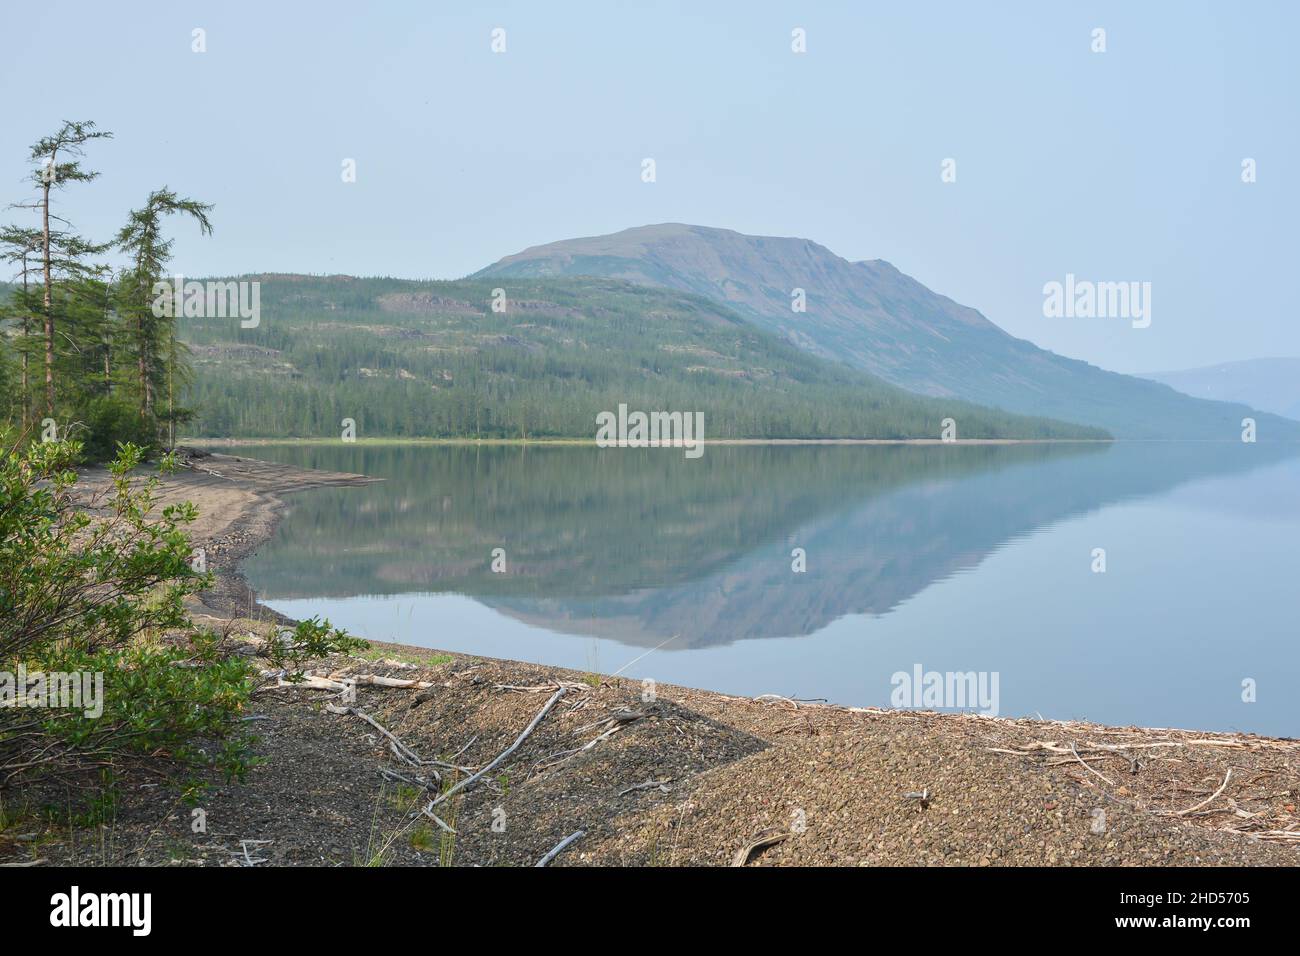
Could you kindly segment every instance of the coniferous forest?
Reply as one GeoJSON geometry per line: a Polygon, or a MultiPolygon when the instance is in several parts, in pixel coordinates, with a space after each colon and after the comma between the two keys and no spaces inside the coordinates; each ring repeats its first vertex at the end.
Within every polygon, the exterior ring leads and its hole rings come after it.
{"type": "Polygon", "coordinates": [[[88,458],[110,458],[119,442],[131,441],[147,449],[174,443],[176,431],[192,415],[183,400],[191,369],[173,318],[154,314],[154,284],[163,278],[171,258],[171,231],[182,218],[206,234],[211,233],[210,206],[161,186],[142,198],[114,236],[83,236],[76,227],[77,200],[82,191],[95,188],[100,175],[93,169],[93,150],[114,135],[91,121],[67,121],[31,146],[29,194],[11,205],[14,221],[0,228],[0,256],[10,275],[0,306],[5,335],[0,353],[0,401],[3,426],[26,438],[79,439],[88,458]]]}

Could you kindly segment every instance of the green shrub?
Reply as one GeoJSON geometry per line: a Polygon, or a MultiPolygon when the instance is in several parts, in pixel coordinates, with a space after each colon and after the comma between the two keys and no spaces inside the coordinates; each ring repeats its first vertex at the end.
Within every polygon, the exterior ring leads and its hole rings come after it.
{"type": "MultiPolygon", "coordinates": [[[[112,486],[89,512],[73,496],[76,477],[70,466],[83,452],[77,442],[48,442],[3,451],[0,457],[0,790],[35,775],[66,776],[99,769],[104,779],[121,780],[126,769],[163,758],[186,765],[215,767],[233,778],[242,777],[251,764],[250,740],[240,719],[256,682],[256,667],[245,659],[227,655],[218,636],[191,628],[182,601],[211,584],[211,576],[191,569],[191,544],[183,528],[197,515],[190,502],[156,508],[157,478],[132,480],[144,452],[128,442],[110,466],[112,486]],[[20,668],[31,674],[89,676],[77,708],[40,706],[41,695],[16,686],[20,668]]],[[[271,661],[283,670],[298,667],[309,658],[356,647],[360,642],[313,619],[288,630],[272,644],[271,661]]],[[[169,455],[158,466],[163,473],[175,466],[169,455]]]]}

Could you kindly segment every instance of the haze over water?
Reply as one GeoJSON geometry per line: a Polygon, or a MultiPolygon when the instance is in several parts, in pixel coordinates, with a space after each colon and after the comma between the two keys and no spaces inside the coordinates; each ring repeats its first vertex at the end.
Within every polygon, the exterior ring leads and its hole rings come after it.
{"type": "Polygon", "coordinates": [[[1297,736],[1300,726],[1300,657],[1296,609],[1278,597],[1293,594],[1300,544],[1300,447],[1226,442],[924,447],[709,447],[700,460],[685,460],[679,450],[391,445],[262,446],[255,457],[386,478],[378,484],[294,494],[276,537],[243,566],[248,580],[265,604],[294,618],[321,615],[363,637],[751,695],[770,694],[888,707],[895,671],[997,672],[1000,714],[1297,736]],[[491,571],[493,548],[505,549],[506,573],[491,571]],[[1106,573],[1093,572],[1095,548],[1106,549],[1106,573]],[[791,571],[795,548],[806,552],[806,572],[791,571]],[[1245,680],[1255,681],[1256,701],[1242,701],[1245,680]]]}

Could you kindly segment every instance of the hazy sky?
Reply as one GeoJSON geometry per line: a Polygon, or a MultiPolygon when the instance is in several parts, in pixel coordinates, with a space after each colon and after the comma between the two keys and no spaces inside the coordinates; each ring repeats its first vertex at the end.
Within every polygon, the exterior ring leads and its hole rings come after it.
{"type": "Polygon", "coordinates": [[[881,258],[1041,346],[1123,371],[1177,368],[1259,356],[1300,355],[1293,301],[1280,290],[1296,273],[1297,185],[1300,3],[1115,3],[587,3],[43,3],[8,15],[0,69],[6,111],[0,127],[0,204],[23,200],[27,147],[66,119],[94,119],[117,138],[93,146],[87,162],[103,179],[65,192],[61,210],[92,238],[107,238],[152,188],[162,185],[215,204],[215,236],[200,239],[192,223],[175,222],[177,266],[189,275],[268,271],[336,272],[443,278],[458,277],[529,245],[672,220],[812,239],[849,259],[881,258]],[[1068,273],[1098,281],[1152,281],[1152,325],[1140,330],[1121,320],[1044,318],[1042,286],[1068,273]],[[657,160],[657,183],[640,181],[644,157],[657,160]],[[790,51],[795,26],[807,30],[807,53],[790,51]],[[1258,163],[1258,183],[1242,184],[1241,161],[1258,163]],[[957,182],[941,183],[940,163],[957,160],[957,182]],[[357,161],[357,183],[340,181],[344,158],[357,161]],[[491,30],[505,28],[506,53],[491,52],[491,30]],[[206,29],[207,53],[191,52],[193,29],[206,29]],[[1095,27],[1106,29],[1106,53],[1090,51],[1095,27]]]}

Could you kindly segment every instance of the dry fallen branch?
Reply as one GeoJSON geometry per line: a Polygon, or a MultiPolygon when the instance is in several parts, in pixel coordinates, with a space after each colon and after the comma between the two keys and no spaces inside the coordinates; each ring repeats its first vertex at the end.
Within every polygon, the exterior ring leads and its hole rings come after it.
{"type": "Polygon", "coordinates": [[[432,682],[410,679],[393,678],[381,675],[366,674],[362,675],[344,675],[336,673],[331,675],[328,679],[341,682],[350,681],[357,685],[361,685],[401,689],[428,689],[434,686],[432,682]]]}
{"type": "Polygon", "coordinates": [[[573,690],[589,689],[587,685],[575,682],[559,681],[546,684],[531,686],[527,686],[504,684],[495,684],[494,689],[528,693],[539,693],[553,691],[558,689],[573,690]]]}
{"type": "Polygon", "coordinates": [[[181,463],[182,467],[193,470],[205,473],[217,478],[224,480],[234,481],[235,479],[231,477],[223,475],[216,471],[206,467],[197,464],[192,460],[183,460],[181,463]]]}
{"type": "Polygon", "coordinates": [[[262,691],[295,688],[299,689],[318,690],[342,693],[348,689],[350,681],[352,686],[361,685],[385,688],[426,690],[435,686],[430,682],[411,679],[392,678],[381,675],[366,674],[362,675],[332,674],[328,677],[317,675],[305,675],[298,681],[287,680],[284,671],[267,670],[262,672],[262,677],[277,677],[277,683],[258,689],[262,691]]]}
{"type": "Polygon", "coordinates": [[[455,835],[456,830],[431,811],[430,807],[423,807],[420,812],[429,818],[441,829],[450,834],[455,835]]]}
{"type": "Polygon", "coordinates": [[[541,771],[546,770],[564,763],[578,754],[590,749],[603,740],[607,739],[619,730],[624,725],[616,724],[583,746],[555,753],[544,758],[533,766],[530,772],[530,776],[541,771]]]}
{"type": "Polygon", "coordinates": [[[1145,749],[1176,747],[1211,747],[1248,750],[1273,750],[1288,752],[1300,750],[1300,741],[1272,740],[1253,738],[1231,739],[1194,738],[1185,740],[1161,741],[1137,744],[1088,744],[1088,748],[1108,750],[1145,749]]]}
{"type": "Polygon", "coordinates": [[[535,866],[538,867],[545,867],[561,852],[569,845],[586,834],[584,830],[579,830],[568,836],[543,856],[535,866]]]}
{"type": "Polygon", "coordinates": [[[464,790],[504,761],[533,731],[550,710],[566,693],[567,688],[561,686],[552,696],[514,742],[482,769],[458,783],[430,802],[425,809],[431,813],[432,809],[458,792],[464,790]]]}
{"type": "Polygon", "coordinates": [[[673,778],[665,778],[661,780],[650,779],[641,783],[630,786],[619,792],[617,796],[621,797],[629,793],[641,790],[650,789],[657,789],[661,792],[666,794],[670,792],[669,783],[671,783],[673,778]]]}
{"type": "Polygon", "coordinates": [[[915,791],[904,793],[904,799],[909,800],[916,800],[920,809],[928,809],[931,799],[931,794],[927,786],[920,791],[915,791]]]}
{"type": "Polygon", "coordinates": [[[644,708],[623,708],[601,719],[578,728],[572,732],[576,735],[592,729],[606,725],[619,725],[631,723],[649,716],[658,715],[658,707],[651,705],[644,708]]]}
{"type": "Polygon", "coordinates": [[[416,753],[392,733],[363,711],[353,707],[343,707],[326,704],[326,711],[335,714],[351,714],[360,718],[374,728],[390,741],[397,756],[413,766],[422,766],[427,765],[416,753]]]}
{"type": "Polygon", "coordinates": [[[1197,804],[1185,810],[1173,812],[1173,815],[1180,816],[1184,816],[1202,808],[1215,800],[1226,788],[1232,776],[1231,767],[1226,773],[1223,782],[1217,790],[1209,797],[1197,804]]]}
{"type": "Polygon", "coordinates": [[[762,833],[737,851],[730,866],[737,867],[742,867],[746,866],[754,854],[761,850],[782,842],[790,836],[789,831],[777,831],[773,830],[762,833]]]}
{"type": "Polygon", "coordinates": [[[794,710],[799,710],[799,702],[791,698],[775,694],[764,694],[753,698],[755,702],[777,701],[790,704],[794,710]]]}
{"type": "Polygon", "coordinates": [[[264,840],[246,839],[240,841],[240,852],[232,851],[236,858],[236,862],[243,866],[253,866],[270,861],[266,858],[251,856],[249,850],[250,846],[254,848],[271,844],[272,840],[264,840]],[[238,856],[242,852],[242,859],[238,856]]]}
{"type": "Polygon", "coordinates": [[[465,753],[473,743],[477,740],[479,735],[476,734],[462,747],[458,751],[451,755],[448,759],[453,761],[465,753]]]}
{"type": "Polygon", "coordinates": [[[1070,749],[1073,756],[1084,769],[1094,774],[1109,786],[1113,787],[1116,785],[1098,771],[1088,765],[1080,756],[1074,744],[1071,744],[1070,749]]]}
{"type": "MultiPolygon", "coordinates": [[[[1094,751],[1109,753],[1131,750],[1206,747],[1246,750],[1274,750],[1289,752],[1300,749],[1300,742],[1277,740],[1191,738],[1184,740],[1169,740],[1139,743],[1110,744],[1089,742],[1082,745],[1083,752],[1094,751]]],[[[1035,741],[1018,747],[1008,748],[988,748],[993,752],[1025,756],[1041,751],[1065,755],[1077,753],[1073,746],[1065,747],[1055,741],[1035,741]]]]}
{"type": "Polygon", "coordinates": [[[378,770],[381,776],[390,781],[400,782],[435,792],[439,789],[441,777],[436,770],[431,769],[435,781],[426,781],[419,778],[404,774],[387,767],[383,767],[378,770]]]}
{"type": "MultiPolygon", "coordinates": [[[[342,683],[318,676],[304,676],[300,681],[290,681],[281,676],[277,676],[277,683],[257,689],[254,693],[264,693],[270,691],[288,689],[299,689],[328,691],[334,693],[343,693],[347,687],[342,683]]],[[[276,672],[272,674],[263,676],[275,676],[276,672]]]]}

